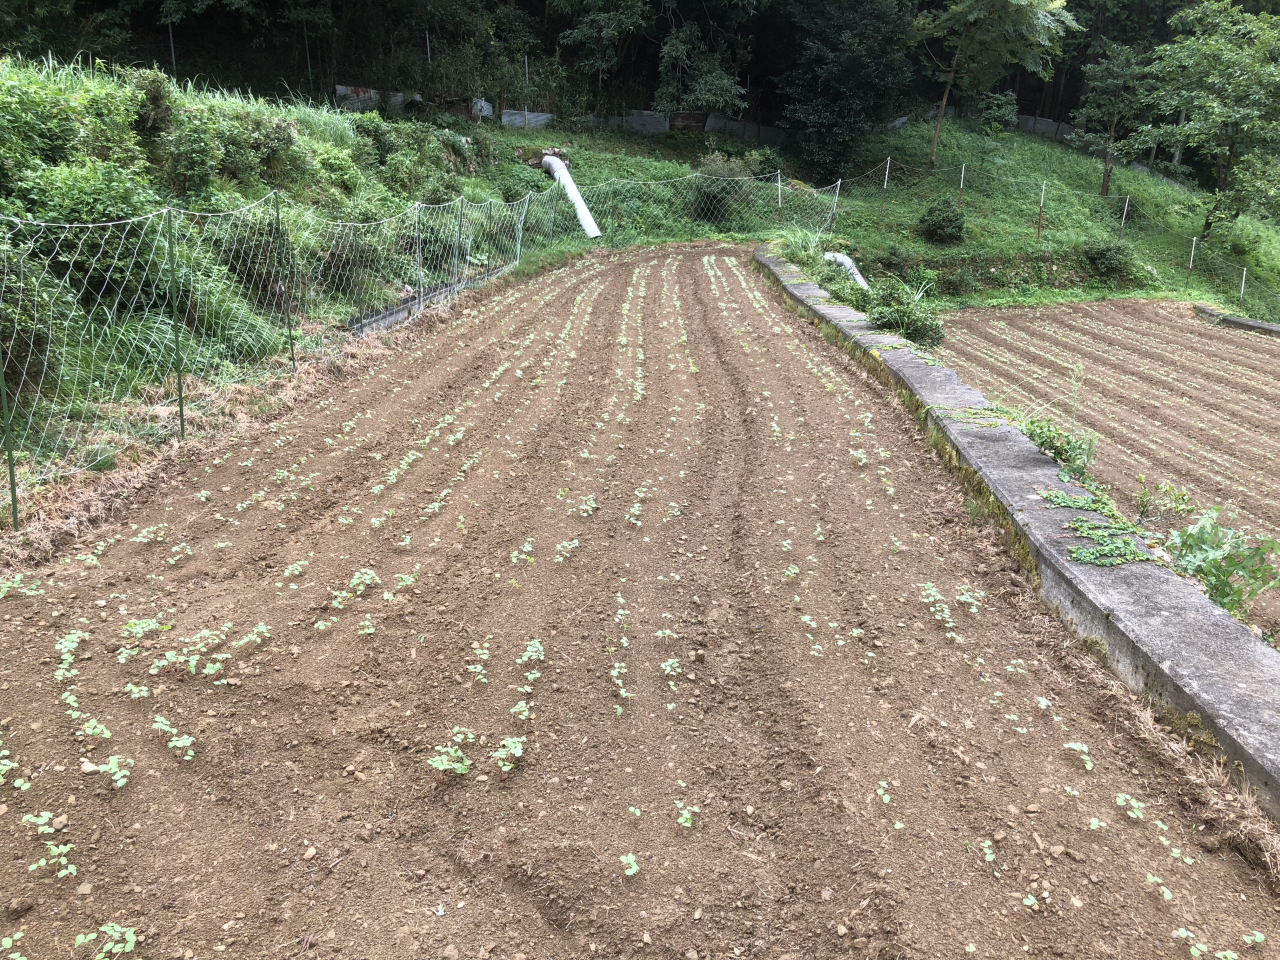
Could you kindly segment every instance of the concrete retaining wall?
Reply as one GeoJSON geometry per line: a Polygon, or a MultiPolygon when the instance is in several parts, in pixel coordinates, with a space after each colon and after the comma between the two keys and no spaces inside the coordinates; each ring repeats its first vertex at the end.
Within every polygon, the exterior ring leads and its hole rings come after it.
{"type": "Polygon", "coordinates": [[[828,293],[806,279],[799,269],[770,254],[767,245],[756,250],[756,261],[781,284],[790,302],[802,314],[837,327],[865,367],[896,388],[924,415],[928,427],[943,436],[963,480],[1000,507],[1009,531],[1032,566],[1040,597],[1076,635],[1104,653],[1108,665],[1129,687],[1181,713],[1193,729],[1212,736],[1230,759],[1239,763],[1271,817],[1280,817],[1280,656],[1187,581],[1157,563],[1133,563],[1107,569],[1069,560],[1068,548],[1083,543],[1063,529],[1066,522],[1085,512],[1050,507],[1036,491],[1054,489],[1082,495],[1086,491],[1058,480],[1058,467],[1010,423],[986,412],[974,418],[971,412],[988,407],[987,397],[962,382],[955,370],[926,363],[901,338],[874,331],[857,310],[829,303],[828,293]]]}
{"type": "Polygon", "coordinates": [[[1231,315],[1223,311],[1205,304],[1198,304],[1193,308],[1201,315],[1223,325],[1258,333],[1269,336],[1280,337],[1280,325],[1238,316],[1231,315]]]}

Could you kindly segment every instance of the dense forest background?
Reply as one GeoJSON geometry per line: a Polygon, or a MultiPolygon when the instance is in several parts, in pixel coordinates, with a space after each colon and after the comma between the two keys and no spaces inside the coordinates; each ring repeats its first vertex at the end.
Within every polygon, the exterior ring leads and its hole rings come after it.
{"type": "MultiPolygon", "coordinates": [[[[1152,87],[1152,64],[1182,35],[1206,32],[1187,0],[880,0],[5,0],[0,3],[0,52],[66,60],[80,57],[113,64],[158,65],[183,81],[314,100],[333,99],[335,83],[421,94],[411,109],[464,111],[476,96],[498,107],[547,111],[564,120],[648,110],[713,112],[786,127],[815,174],[839,174],[870,127],[904,114],[924,115],[944,97],[964,116],[992,113],[991,94],[1004,93],[1000,111],[1084,124],[1125,155],[1221,191],[1240,152],[1166,134],[1185,120],[1187,103],[1152,87]]],[[[1250,0],[1231,8],[1246,15],[1269,13],[1273,0],[1250,0]]],[[[1232,42],[1249,47],[1257,17],[1232,42]]],[[[1165,78],[1176,85],[1187,77],[1183,69],[1165,78]]],[[[1247,131],[1249,117],[1228,120],[1247,131]]],[[[1208,47],[1189,54],[1213,59],[1208,47]]]]}

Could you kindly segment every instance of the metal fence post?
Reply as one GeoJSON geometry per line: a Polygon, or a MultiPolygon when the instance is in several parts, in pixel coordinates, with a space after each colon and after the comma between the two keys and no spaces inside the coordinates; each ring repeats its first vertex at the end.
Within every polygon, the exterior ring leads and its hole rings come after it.
{"type": "Polygon", "coordinates": [[[1040,201],[1037,230],[1037,241],[1041,239],[1043,224],[1043,219],[1045,196],[1047,185],[1047,181],[1042,181],[1042,193],[1040,201]]]}
{"type": "Polygon", "coordinates": [[[1125,224],[1127,219],[1127,212],[1129,208],[1130,199],[1130,195],[1126,195],[1126,200],[1120,225],[1118,239],[1122,241],[1125,224]]]}
{"type": "Polygon", "coordinates": [[[963,205],[963,196],[966,165],[962,162],[959,186],[958,209],[962,209],[963,205]]]}
{"type": "Polygon", "coordinates": [[[171,208],[165,208],[165,223],[169,280],[170,310],[173,329],[180,420],[180,439],[185,439],[185,409],[183,379],[183,371],[180,334],[181,324],[178,317],[177,276],[176,250],[173,229],[173,212],[171,208]]]}
{"type": "Polygon", "coordinates": [[[1242,269],[1242,278],[1239,301],[1241,311],[1243,312],[1243,301],[1245,290],[1245,286],[1247,275],[1247,266],[1242,269]]]}
{"type": "Polygon", "coordinates": [[[459,211],[454,248],[454,282],[455,290],[460,288],[462,283],[460,257],[462,240],[463,220],[463,209],[466,202],[465,198],[458,198],[459,211]]]}
{"type": "Polygon", "coordinates": [[[554,233],[555,227],[556,209],[558,205],[558,196],[555,192],[560,186],[557,180],[553,185],[552,190],[552,196],[549,234],[548,243],[549,246],[554,244],[554,233]]]}
{"type": "Polygon", "coordinates": [[[13,528],[16,533],[19,526],[19,519],[12,434],[12,416],[9,401],[7,384],[2,362],[0,364],[0,413],[3,417],[3,436],[8,472],[13,528]]]}
{"type": "Polygon", "coordinates": [[[296,373],[297,367],[292,320],[291,294],[292,290],[292,261],[287,234],[283,231],[280,213],[279,192],[275,191],[273,195],[274,229],[276,236],[276,255],[284,268],[285,280],[283,286],[283,311],[285,315],[292,369],[296,373]]]}
{"type": "Polygon", "coordinates": [[[781,173],[779,168],[776,175],[777,177],[777,205],[780,210],[782,207],[782,194],[781,173]]]}
{"type": "Polygon", "coordinates": [[[1192,237],[1192,244],[1190,258],[1186,276],[1184,283],[1184,291],[1189,284],[1190,275],[1193,269],[1197,242],[1198,238],[1196,237],[1192,237]]]}
{"type": "Polygon", "coordinates": [[[883,182],[882,191],[882,198],[880,208],[880,215],[882,216],[884,212],[885,201],[887,193],[887,187],[891,163],[891,157],[887,157],[886,162],[886,169],[883,182]]]}
{"type": "Polygon", "coordinates": [[[528,206],[530,194],[526,194],[516,222],[516,258],[515,263],[517,267],[521,263],[522,251],[523,225],[528,206]]]}
{"type": "Polygon", "coordinates": [[[421,312],[423,305],[424,283],[423,260],[423,241],[422,220],[423,204],[415,203],[415,214],[414,218],[415,230],[415,240],[417,259],[417,311],[421,312]]]}

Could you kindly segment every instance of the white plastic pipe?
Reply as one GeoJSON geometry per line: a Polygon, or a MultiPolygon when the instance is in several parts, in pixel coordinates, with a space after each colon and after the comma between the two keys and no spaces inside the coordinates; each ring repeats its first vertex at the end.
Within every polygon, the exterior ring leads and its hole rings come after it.
{"type": "Polygon", "coordinates": [[[575,210],[580,225],[589,238],[595,239],[601,237],[601,232],[573,180],[564,162],[558,157],[548,154],[542,159],[542,169],[553,176],[564,189],[575,210]]]}
{"type": "Polygon", "coordinates": [[[858,269],[856,265],[847,255],[837,252],[828,252],[824,254],[825,260],[839,264],[848,272],[852,279],[864,289],[870,290],[869,285],[858,269]]]}

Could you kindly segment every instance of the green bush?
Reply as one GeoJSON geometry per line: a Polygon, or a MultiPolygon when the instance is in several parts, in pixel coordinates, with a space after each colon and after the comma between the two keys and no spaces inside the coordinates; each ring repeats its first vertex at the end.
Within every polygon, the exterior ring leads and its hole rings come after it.
{"type": "Polygon", "coordinates": [[[546,175],[526,164],[525,163],[503,163],[497,181],[497,187],[504,201],[509,202],[517,201],[532,192],[540,192],[548,188],[551,182],[546,175]]]}
{"type": "Polygon", "coordinates": [[[963,211],[950,201],[938,201],[927,208],[918,221],[918,228],[921,236],[930,241],[941,244],[950,244],[963,242],[965,221],[963,211]]]}
{"type": "Polygon", "coordinates": [[[311,159],[320,182],[326,185],[335,185],[347,193],[352,193],[359,188],[364,178],[349,152],[325,143],[311,143],[311,159]]]}
{"type": "Polygon", "coordinates": [[[1001,93],[988,93],[981,99],[981,124],[989,130],[999,128],[1012,128],[1017,126],[1018,120],[1017,98],[1013,91],[1001,93]]]}
{"type": "Polygon", "coordinates": [[[871,290],[866,297],[866,310],[868,322],[874,327],[891,331],[923,347],[933,347],[944,339],[944,326],[935,309],[925,297],[926,287],[913,289],[893,276],[872,283],[871,290]]]}
{"type": "Polygon", "coordinates": [[[1214,507],[1207,510],[1195,523],[1183,530],[1170,533],[1165,543],[1176,570],[1197,577],[1206,586],[1210,599],[1234,615],[1243,615],[1261,593],[1280,583],[1280,569],[1273,560],[1280,552],[1280,542],[1261,536],[1250,537],[1240,531],[1222,525],[1220,521],[1221,507],[1214,507]]]}
{"type": "Polygon", "coordinates": [[[163,206],[161,199],[133,173],[112,162],[86,158],[82,160],[45,166],[38,165],[25,173],[22,179],[13,186],[12,197],[18,202],[28,218],[52,223],[69,224],[101,223],[126,220],[153,212],[163,206]]]}
{"type": "Polygon", "coordinates": [[[400,147],[395,127],[376,113],[357,113],[352,116],[351,123],[357,134],[372,146],[376,162],[385,163],[388,157],[400,147]]]}
{"type": "Polygon", "coordinates": [[[1088,241],[1081,246],[1081,254],[1089,270],[1093,275],[1110,278],[1121,278],[1132,272],[1136,261],[1132,248],[1127,242],[1119,240],[1105,239],[1088,241]]]}

